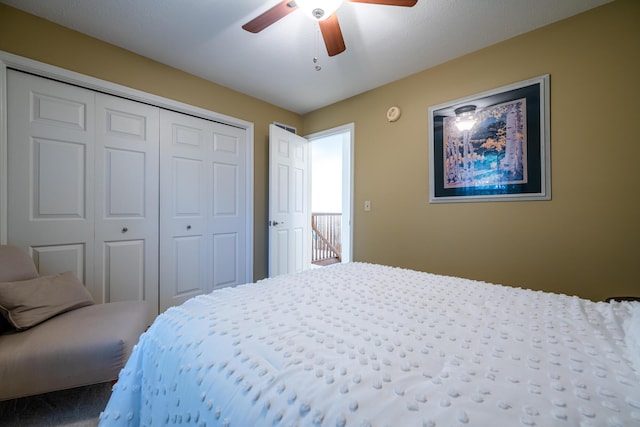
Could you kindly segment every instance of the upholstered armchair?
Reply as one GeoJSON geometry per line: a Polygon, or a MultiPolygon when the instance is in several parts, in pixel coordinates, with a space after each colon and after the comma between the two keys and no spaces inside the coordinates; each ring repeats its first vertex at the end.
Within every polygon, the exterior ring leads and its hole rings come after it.
{"type": "Polygon", "coordinates": [[[133,347],[148,325],[150,313],[147,303],[143,301],[131,301],[96,304],[82,282],[70,272],[46,276],[39,276],[32,259],[26,252],[14,246],[0,245],[0,400],[4,400],[115,380],[128,358],[133,347]]]}

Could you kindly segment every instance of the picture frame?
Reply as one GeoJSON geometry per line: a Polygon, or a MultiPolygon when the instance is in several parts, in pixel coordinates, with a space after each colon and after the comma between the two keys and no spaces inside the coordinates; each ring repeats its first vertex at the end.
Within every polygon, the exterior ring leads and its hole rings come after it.
{"type": "Polygon", "coordinates": [[[551,200],[550,165],[549,87],[550,76],[547,74],[441,104],[429,107],[429,203],[539,200],[551,200]]]}

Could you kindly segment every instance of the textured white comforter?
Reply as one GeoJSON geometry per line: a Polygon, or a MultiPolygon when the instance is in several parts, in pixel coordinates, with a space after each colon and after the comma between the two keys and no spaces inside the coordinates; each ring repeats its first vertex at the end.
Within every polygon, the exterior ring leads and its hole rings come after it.
{"type": "Polygon", "coordinates": [[[377,265],[353,263],[268,279],[254,284],[219,290],[193,299],[162,314],[140,340],[120,377],[101,419],[101,426],[157,425],[242,426],[640,426],[640,387],[638,374],[640,303],[596,303],[574,297],[519,289],[377,265]]]}

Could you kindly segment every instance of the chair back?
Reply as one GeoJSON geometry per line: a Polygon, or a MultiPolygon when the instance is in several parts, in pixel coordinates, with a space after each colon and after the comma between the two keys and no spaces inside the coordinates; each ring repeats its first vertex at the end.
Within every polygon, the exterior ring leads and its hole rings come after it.
{"type": "Polygon", "coordinates": [[[32,258],[24,251],[17,247],[9,245],[0,245],[0,282],[9,282],[33,279],[39,276],[32,258]]]}

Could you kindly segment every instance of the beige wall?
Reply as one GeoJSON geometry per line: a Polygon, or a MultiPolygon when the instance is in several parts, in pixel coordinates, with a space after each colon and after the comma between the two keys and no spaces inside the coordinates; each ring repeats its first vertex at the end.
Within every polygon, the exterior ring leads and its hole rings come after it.
{"type": "Polygon", "coordinates": [[[354,259],[389,264],[537,289],[557,291],[597,299],[610,295],[640,294],[640,200],[639,181],[640,141],[633,126],[638,120],[640,52],[640,1],[618,0],[613,3],[444,64],[302,117],[0,4],[0,49],[5,51],[246,120],[255,123],[255,279],[266,276],[268,123],[275,121],[291,124],[309,133],[352,122],[356,123],[354,259]],[[529,202],[428,204],[427,107],[547,73],[551,75],[551,119],[552,201],[529,202]],[[399,105],[404,112],[399,122],[387,123],[385,113],[390,105],[399,105]],[[364,200],[372,200],[373,211],[363,213],[364,200]]]}
{"type": "Polygon", "coordinates": [[[349,122],[355,122],[355,259],[538,289],[556,291],[596,299],[611,295],[640,295],[640,140],[636,126],[640,109],[640,1],[622,0],[515,38],[304,116],[306,134],[349,122]],[[547,73],[551,75],[551,129],[552,201],[437,204],[428,203],[428,107],[547,73]],[[397,123],[386,122],[385,113],[390,105],[399,105],[404,113],[397,123]],[[372,212],[363,212],[363,201],[372,200],[372,212]]]}
{"type": "Polygon", "coordinates": [[[180,71],[33,16],[4,5],[0,4],[0,50],[4,51],[154,94],[248,121],[254,123],[254,154],[255,158],[254,199],[255,212],[254,219],[254,275],[256,279],[265,277],[267,273],[266,251],[267,233],[266,225],[268,176],[267,172],[268,146],[268,124],[275,121],[302,128],[301,116],[180,71]]]}

